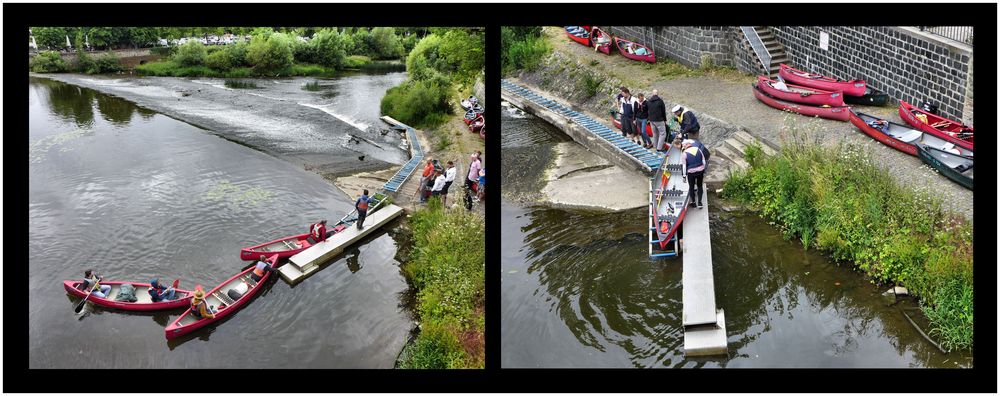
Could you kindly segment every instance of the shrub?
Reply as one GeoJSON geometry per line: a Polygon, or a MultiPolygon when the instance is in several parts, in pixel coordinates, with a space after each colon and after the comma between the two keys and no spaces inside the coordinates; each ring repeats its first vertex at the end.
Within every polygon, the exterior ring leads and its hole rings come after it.
{"type": "Polygon", "coordinates": [[[98,57],[94,60],[86,71],[86,73],[91,74],[114,73],[119,72],[124,70],[124,67],[120,63],[119,59],[113,52],[109,52],[98,57]]]}
{"type": "Polygon", "coordinates": [[[167,47],[156,47],[150,48],[150,53],[154,55],[165,57],[169,57],[174,55],[177,51],[177,47],[173,46],[169,46],[167,47]]]}
{"type": "Polygon", "coordinates": [[[449,82],[441,76],[432,80],[410,81],[388,90],[381,103],[381,112],[407,124],[422,128],[436,126],[444,122],[452,110],[448,100],[452,93],[449,82]]]}
{"type": "Polygon", "coordinates": [[[68,71],[68,66],[65,60],[63,60],[58,52],[54,51],[43,51],[32,59],[29,64],[29,67],[32,72],[44,73],[63,72],[68,71]]]}
{"type": "Polygon", "coordinates": [[[597,94],[601,85],[605,80],[593,74],[584,72],[583,77],[577,80],[578,89],[587,95],[588,98],[593,96],[597,94]]]}
{"type": "Polygon", "coordinates": [[[246,57],[251,66],[259,73],[272,73],[282,71],[290,67],[293,63],[293,42],[290,37],[282,33],[273,33],[265,38],[266,35],[254,36],[248,48],[246,57]]]}
{"type": "Polygon", "coordinates": [[[195,40],[191,40],[180,46],[174,56],[175,61],[182,66],[198,66],[203,64],[207,55],[207,51],[204,45],[195,40]]]}
{"type": "Polygon", "coordinates": [[[346,68],[360,68],[372,64],[371,59],[365,56],[357,55],[351,55],[344,60],[343,67],[346,68]]]}
{"type": "Polygon", "coordinates": [[[208,67],[218,70],[227,70],[233,67],[229,54],[225,51],[215,51],[207,56],[204,63],[208,67]]]}
{"type": "Polygon", "coordinates": [[[517,70],[534,70],[540,65],[543,58],[552,49],[540,34],[542,30],[504,27],[501,30],[501,56],[502,70],[505,74],[517,70]]]}

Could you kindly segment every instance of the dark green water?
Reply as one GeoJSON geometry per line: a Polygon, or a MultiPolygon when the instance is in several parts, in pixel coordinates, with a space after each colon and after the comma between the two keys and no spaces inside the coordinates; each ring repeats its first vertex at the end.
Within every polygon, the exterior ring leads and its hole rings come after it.
{"type": "MultiPolygon", "coordinates": [[[[725,310],[729,351],[727,356],[687,358],[683,353],[681,258],[650,260],[647,256],[644,209],[617,213],[560,209],[503,202],[501,210],[502,245],[501,362],[503,367],[770,367],[822,368],[913,367],[971,367],[971,356],[957,353],[944,354],[923,339],[901,314],[904,310],[926,327],[914,301],[905,299],[892,304],[880,295],[887,287],[874,285],[858,273],[834,263],[816,251],[805,251],[797,241],[784,241],[776,228],[750,213],[729,213],[719,210],[719,198],[712,196],[709,204],[717,307],[725,310]]],[[[503,124],[502,136],[516,142],[522,128],[532,135],[543,129],[525,121],[513,128],[503,124]]],[[[535,139],[528,145],[532,151],[545,140],[535,139]]],[[[518,143],[510,143],[511,149],[519,150],[518,143]]],[[[508,165],[505,146],[504,167],[508,165]]]]}
{"type": "Polygon", "coordinates": [[[248,265],[239,259],[240,248],[306,231],[309,223],[324,218],[334,221],[353,207],[353,201],[321,177],[293,164],[111,96],[64,83],[32,78],[29,83],[29,218],[28,347],[30,368],[391,368],[413,325],[401,296],[409,290],[395,256],[400,245],[386,227],[353,246],[314,275],[292,288],[275,276],[251,302],[226,319],[170,343],[164,337],[164,326],[184,311],[178,310],[145,314],[90,307],[79,317],[72,310],[79,300],[63,290],[62,281],[81,278],[85,269],[93,268],[108,280],[137,281],[181,279],[180,288],[190,290],[198,283],[210,289],[248,265]]]}

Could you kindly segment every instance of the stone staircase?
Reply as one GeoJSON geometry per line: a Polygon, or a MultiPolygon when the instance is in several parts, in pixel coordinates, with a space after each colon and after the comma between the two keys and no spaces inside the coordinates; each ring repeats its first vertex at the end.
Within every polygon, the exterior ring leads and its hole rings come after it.
{"type": "Polygon", "coordinates": [[[776,77],[778,74],[780,64],[782,63],[791,64],[791,59],[787,54],[783,45],[777,41],[777,38],[769,28],[765,26],[754,26],[753,28],[757,33],[771,57],[771,61],[769,67],[768,76],[772,78],[776,77]]]}

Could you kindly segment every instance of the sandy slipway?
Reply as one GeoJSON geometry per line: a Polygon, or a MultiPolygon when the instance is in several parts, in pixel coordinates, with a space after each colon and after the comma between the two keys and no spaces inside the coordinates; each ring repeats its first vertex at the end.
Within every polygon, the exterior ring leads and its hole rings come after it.
{"type": "MultiPolygon", "coordinates": [[[[197,78],[111,76],[96,76],[73,74],[30,74],[35,77],[47,78],[87,88],[126,99],[144,107],[203,128],[224,138],[253,148],[325,175],[342,175],[383,169],[400,165],[409,158],[405,140],[396,132],[385,133],[385,127],[369,120],[359,120],[337,114],[325,107],[321,94],[303,90],[301,85],[317,80],[312,78],[252,79],[258,89],[232,89],[225,87],[223,79],[197,78]]],[[[379,106],[377,101],[366,106],[379,106]]],[[[344,94],[333,91],[331,96],[344,94]]]]}

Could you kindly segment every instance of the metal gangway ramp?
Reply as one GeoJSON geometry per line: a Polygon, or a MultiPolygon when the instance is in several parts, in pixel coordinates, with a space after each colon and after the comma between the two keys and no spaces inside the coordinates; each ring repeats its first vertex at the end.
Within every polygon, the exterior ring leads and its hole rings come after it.
{"type": "Polygon", "coordinates": [[[690,356],[727,354],[727,342],[724,313],[722,309],[717,309],[715,302],[713,269],[709,223],[707,192],[702,191],[704,209],[689,208],[682,223],[683,238],[681,243],[683,264],[682,277],[683,325],[685,329],[684,342],[684,353],[690,356]]]}
{"type": "Polygon", "coordinates": [[[640,167],[648,173],[659,167],[663,155],[657,155],[621,136],[620,132],[611,129],[585,114],[575,111],[553,100],[544,97],[526,88],[503,79],[501,83],[502,89],[521,97],[537,105],[548,109],[568,118],[611,146],[615,149],[625,154],[634,161],[638,163],[640,167]]]}

